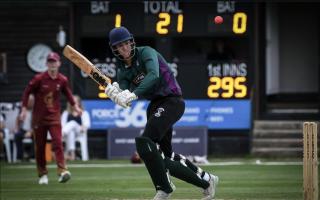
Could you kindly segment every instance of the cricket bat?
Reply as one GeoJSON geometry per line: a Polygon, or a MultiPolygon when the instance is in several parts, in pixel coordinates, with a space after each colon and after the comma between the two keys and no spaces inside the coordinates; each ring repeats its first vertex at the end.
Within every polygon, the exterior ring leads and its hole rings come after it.
{"type": "Polygon", "coordinates": [[[106,87],[108,83],[109,84],[111,83],[111,79],[103,74],[99,69],[95,66],[84,56],[76,50],[70,46],[68,45],[66,45],[63,50],[63,55],[66,57],[79,68],[85,73],[91,77],[91,79],[92,79],[101,86],[106,87]]]}

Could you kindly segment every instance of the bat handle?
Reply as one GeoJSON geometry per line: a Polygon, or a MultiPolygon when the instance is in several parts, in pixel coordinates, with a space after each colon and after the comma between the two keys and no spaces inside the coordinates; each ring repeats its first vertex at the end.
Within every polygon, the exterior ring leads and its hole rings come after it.
{"type": "Polygon", "coordinates": [[[106,81],[103,85],[104,89],[105,88],[109,85],[111,85],[111,82],[106,81]]]}

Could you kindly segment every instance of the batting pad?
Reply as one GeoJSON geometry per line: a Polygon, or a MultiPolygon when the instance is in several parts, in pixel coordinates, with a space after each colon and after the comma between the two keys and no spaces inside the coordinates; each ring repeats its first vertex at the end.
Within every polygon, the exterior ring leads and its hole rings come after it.
{"type": "Polygon", "coordinates": [[[167,193],[169,193],[173,192],[173,189],[170,184],[170,180],[166,170],[163,158],[162,158],[160,153],[157,148],[156,144],[153,141],[146,137],[137,137],[136,139],[135,137],[136,144],[136,148],[141,158],[144,162],[147,169],[154,185],[156,190],[161,190],[167,193]]]}
{"type": "Polygon", "coordinates": [[[165,161],[166,168],[169,170],[170,175],[171,175],[179,179],[189,183],[198,187],[200,187],[204,189],[208,188],[209,184],[208,182],[202,179],[191,169],[185,164],[182,164],[182,163],[178,161],[174,161],[166,157],[164,161],[165,161]]]}

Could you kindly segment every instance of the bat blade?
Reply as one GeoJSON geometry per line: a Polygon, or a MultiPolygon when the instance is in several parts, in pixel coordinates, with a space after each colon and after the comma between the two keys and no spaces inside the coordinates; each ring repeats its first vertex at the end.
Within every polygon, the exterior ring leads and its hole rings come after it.
{"type": "Polygon", "coordinates": [[[110,83],[111,83],[111,79],[106,76],[96,67],[84,56],[76,50],[70,46],[68,45],[67,44],[63,50],[63,55],[66,57],[79,68],[85,73],[88,75],[101,86],[105,86],[110,83]]]}

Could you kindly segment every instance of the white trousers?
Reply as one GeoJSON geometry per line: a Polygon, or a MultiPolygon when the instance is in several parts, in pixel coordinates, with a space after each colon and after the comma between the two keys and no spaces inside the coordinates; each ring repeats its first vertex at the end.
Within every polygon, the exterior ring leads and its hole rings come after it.
{"type": "Polygon", "coordinates": [[[63,134],[66,139],[66,147],[67,151],[74,151],[76,146],[76,137],[78,134],[82,134],[81,131],[81,125],[79,125],[76,121],[72,120],[65,124],[62,129],[63,134]]]}

